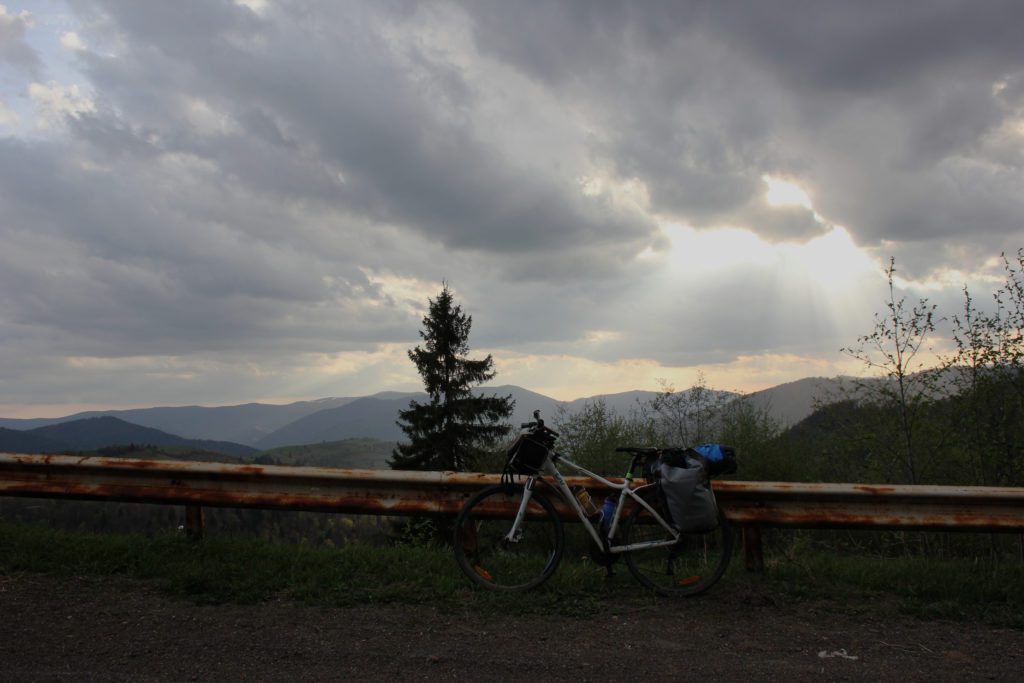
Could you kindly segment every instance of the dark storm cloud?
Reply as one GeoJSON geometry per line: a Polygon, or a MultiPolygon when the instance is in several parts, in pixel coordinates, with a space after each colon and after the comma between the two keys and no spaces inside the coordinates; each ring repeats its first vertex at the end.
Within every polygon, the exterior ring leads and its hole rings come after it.
{"type": "Polygon", "coordinates": [[[730,45],[763,62],[798,89],[810,92],[825,90],[857,93],[902,89],[923,79],[999,75],[1002,69],[1019,67],[1024,57],[1019,29],[1024,10],[1015,0],[988,0],[977,2],[917,0],[897,3],[864,2],[822,3],[809,0],[770,3],[746,3],[740,11],[734,3],[704,2],[702,17],[730,45]]]}
{"type": "MultiPolygon", "coordinates": [[[[799,89],[858,92],[904,87],[922,77],[972,76],[994,72],[1024,60],[1024,47],[1018,37],[1023,8],[1014,0],[988,0],[981,2],[910,0],[898,3],[874,2],[823,3],[812,0],[786,0],[768,3],[709,0],[635,2],[574,0],[543,4],[532,12],[522,12],[514,3],[495,1],[461,3],[477,22],[478,45],[522,66],[536,77],[563,84],[581,76],[599,78],[620,67],[626,59],[644,59],[635,52],[663,54],[682,41],[706,39],[729,48],[782,77],[799,89]]],[[[652,78],[663,78],[665,72],[691,72],[708,64],[641,62],[653,71],[652,78]]]]}
{"type": "MultiPolygon", "coordinates": [[[[515,66],[554,97],[584,112],[590,126],[582,145],[617,178],[643,181],[655,213],[699,226],[746,225],[771,240],[802,240],[842,223],[865,245],[983,236],[995,252],[1019,232],[1018,167],[985,167],[1006,145],[986,143],[1001,124],[1020,114],[1020,49],[1013,3],[783,4],[564,2],[521,8],[503,3],[465,3],[478,51],[515,66]],[[772,208],[764,204],[763,174],[791,176],[807,188],[827,222],[819,223],[803,208],[772,208]]],[[[494,143],[502,131],[479,129],[475,115],[480,92],[462,62],[450,62],[418,41],[389,39],[385,27],[419,22],[416,3],[276,5],[263,17],[230,2],[154,8],[131,2],[102,2],[89,19],[122,47],[115,57],[88,56],[90,79],[131,123],[101,114],[79,124],[81,138],[118,155],[138,145],[160,155],[179,151],[209,161],[250,189],[289,200],[318,202],[365,221],[403,226],[449,247],[496,253],[545,252],[526,263],[537,264],[584,247],[608,269],[657,243],[650,220],[603,197],[583,196],[565,170],[538,168],[511,158],[494,143]],[[201,135],[181,121],[182,96],[198,98],[230,116],[236,131],[201,135]]],[[[579,277],[587,269],[569,264],[561,273],[579,277]]]]}
{"type": "Polygon", "coordinates": [[[180,174],[154,171],[125,161],[109,169],[84,169],[66,157],[67,148],[7,141],[0,144],[0,203],[4,206],[5,248],[0,258],[0,300],[6,319],[19,326],[65,330],[69,334],[56,344],[72,355],[102,355],[170,353],[229,348],[244,339],[247,348],[263,346],[307,350],[330,340],[334,348],[355,347],[406,334],[407,314],[376,307],[360,312],[357,325],[338,316],[324,317],[320,309],[327,300],[342,311],[359,309],[358,302],[378,299],[342,245],[323,237],[288,248],[258,238],[294,218],[268,201],[204,177],[202,167],[183,167],[180,174]],[[218,221],[219,202],[241,207],[233,216],[249,233],[218,221]]]}
{"type": "Polygon", "coordinates": [[[87,43],[101,48],[79,55],[94,90],[95,109],[67,116],[65,135],[48,142],[0,142],[0,191],[5,233],[0,305],[6,328],[22,329],[26,345],[6,349],[12,358],[30,347],[38,353],[109,357],[218,353],[234,348],[292,353],[371,348],[382,342],[414,340],[418,317],[379,284],[369,281],[363,270],[426,274],[434,283],[461,270],[446,247],[479,254],[509,254],[510,261],[492,263],[486,276],[555,280],[606,277],[647,246],[660,243],[648,218],[612,205],[605,197],[582,198],[574,181],[508,161],[463,117],[449,115],[471,104],[472,90],[453,68],[410,50],[420,75],[414,80],[366,7],[324,7],[323,21],[289,12],[265,21],[230,3],[197,3],[189,11],[129,3],[95,3],[86,17],[87,43]]]}
{"type": "Polygon", "coordinates": [[[265,191],[281,190],[292,174],[277,172],[278,189],[256,176],[274,166],[265,159],[243,157],[252,140],[249,134],[235,145],[221,137],[198,142],[174,121],[175,97],[183,92],[206,99],[241,122],[247,133],[264,136],[260,142],[292,145],[341,182],[326,187],[305,177],[288,189],[300,197],[320,190],[336,205],[376,221],[401,224],[453,247],[489,251],[524,251],[571,246],[585,240],[593,244],[628,243],[636,252],[647,246],[656,227],[644,216],[580,195],[573,179],[515,164],[496,150],[460,111],[471,109],[474,95],[457,70],[417,51],[415,44],[399,50],[381,38],[379,22],[366,5],[322,5],[315,24],[286,5],[272,24],[259,22],[244,8],[227,9],[200,2],[184,25],[177,8],[171,21],[155,19],[136,3],[110,4],[106,9],[130,54],[90,59],[90,78],[106,92],[117,94],[119,106],[158,130],[165,150],[181,148],[208,157],[265,191]],[[203,25],[199,36],[186,30],[193,22],[203,25]],[[413,78],[404,59],[413,59],[413,78]],[[154,63],[160,66],[156,81],[151,70],[154,63]]]}
{"type": "Polygon", "coordinates": [[[829,221],[844,225],[868,248],[894,242],[929,242],[938,250],[951,239],[968,245],[982,238],[992,254],[1020,239],[1021,136],[1000,145],[990,142],[1002,127],[1024,117],[1020,98],[1024,45],[1020,37],[1024,8],[1016,2],[782,3],[689,2],[675,3],[547,3],[539,22],[510,3],[464,3],[474,18],[478,48],[514,63],[530,76],[582,99],[604,116],[605,134],[597,136],[597,148],[621,176],[641,178],[649,188],[654,210],[697,225],[729,224],[743,215],[752,229],[771,239],[803,239],[825,228],[803,220],[794,224],[748,208],[763,191],[762,174],[790,176],[811,192],[817,210],[829,221]]]}

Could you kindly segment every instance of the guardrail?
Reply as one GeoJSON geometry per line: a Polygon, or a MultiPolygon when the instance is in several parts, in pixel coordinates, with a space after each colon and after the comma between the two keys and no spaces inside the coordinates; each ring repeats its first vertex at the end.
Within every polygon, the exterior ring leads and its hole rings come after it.
{"type": "MultiPolygon", "coordinates": [[[[89,499],[186,505],[189,533],[196,536],[202,535],[202,507],[237,507],[383,515],[456,515],[471,494],[500,480],[497,474],[342,469],[253,465],[0,453],[0,495],[89,499]]],[[[1024,488],[1008,488],[716,481],[713,488],[727,518],[734,524],[755,531],[747,535],[748,564],[757,565],[760,545],[755,529],[762,526],[942,530],[1024,531],[1024,488]]],[[[583,484],[599,496],[609,490],[585,477],[568,477],[570,484],[583,484]]],[[[577,519],[558,499],[555,504],[567,521],[577,519]]]]}

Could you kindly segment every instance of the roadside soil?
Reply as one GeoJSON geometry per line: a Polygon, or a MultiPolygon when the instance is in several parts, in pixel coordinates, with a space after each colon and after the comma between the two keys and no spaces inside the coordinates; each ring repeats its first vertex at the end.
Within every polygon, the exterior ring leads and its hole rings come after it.
{"type": "Polygon", "coordinates": [[[758,591],[716,590],[701,598],[616,611],[590,618],[519,616],[400,605],[325,608],[279,603],[203,606],[170,599],[146,584],[121,579],[59,578],[40,575],[0,576],[0,681],[112,680],[167,681],[364,680],[631,680],[898,680],[903,681],[1018,680],[1024,668],[1024,633],[971,622],[929,621],[899,616],[878,617],[852,606],[789,602],[758,591]]]}

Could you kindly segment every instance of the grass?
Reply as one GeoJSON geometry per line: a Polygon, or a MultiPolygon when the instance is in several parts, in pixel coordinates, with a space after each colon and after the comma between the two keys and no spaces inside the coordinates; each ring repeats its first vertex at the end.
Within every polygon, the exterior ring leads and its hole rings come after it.
{"type": "MultiPolygon", "coordinates": [[[[312,605],[427,604],[447,612],[467,609],[499,613],[588,617],[613,609],[657,607],[666,603],[643,592],[620,562],[611,581],[604,579],[604,570],[576,558],[580,553],[569,550],[557,572],[544,587],[525,596],[497,594],[472,589],[457,568],[449,550],[427,545],[347,545],[336,549],[270,543],[262,540],[210,536],[198,543],[176,534],[154,536],[75,533],[28,525],[0,522],[0,574],[43,573],[61,576],[120,576],[148,582],[170,595],[200,603],[256,603],[279,599],[312,605]]],[[[796,559],[770,558],[768,573],[754,576],[743,569],[742,557],[735,557],[723,581],[713,589],[713,600],[755,592],[789,601],[824,601],[836,609],[854,612],[897,612],[924,618],[971,619],[1024,630],[1024,564],[1010,562],[994,566],[973,561],[845,556],[807,548],[796,559]]]]}
{"type": "MultiPolygon", "coordinates": [[[[590,615],[602,608],[609,591],[629,595],[605,585],[601,573],[574,562],[566,562],[544,590],[534,591],[526,601],[522,595],[493,594],[472,589],[457,568],[450,551],[426,545],[349,545],[339,548],[316,548],[305,545],[277,544],[250,538],[208,537],[197,543],[177,533],[157,536],[98,534],[60,531],[29,525],[17,525],[0,522],[0,575],[27,572],[66,576],[119,576],[151,582],[167,594],[205,604],[237,603],[248,604],[281,599],[312,605],[347,606],[366,604],[429,604],[443,609],[468,607],[514,613],[590,615]]],[[[624,584],[627,580],[624,574],[617,578],[624,584]]]]}
{"type": "Polygon", "coordinates": [[[771,561],[767,577],[770,589],[779,594],[793,598],[825,599],[840,604],[852,612],[873,612],[890,607],[900,613],[928,619],[974,620],[1024,630],[1024,563],[1010,560],[999,563],[964,558],[890,557],[848,555],[810,550],[794,561],[771,561]]]}

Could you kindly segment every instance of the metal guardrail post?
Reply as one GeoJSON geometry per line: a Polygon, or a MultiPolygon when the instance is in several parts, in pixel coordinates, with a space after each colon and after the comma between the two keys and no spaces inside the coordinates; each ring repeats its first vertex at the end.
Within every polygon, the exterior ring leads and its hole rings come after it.
{"type": "Polygon", "coordinates": [[[198,505],[188,505],[185,507],[186,517],[185,529],[187,535],[190,539],[198,541],[202,539],[204,532],[204,515],[203,508],[198,505]]]}
{"type": "Polygon", "coordinates": [[[760,573],[764,572],[764,563],[763,548],[760,528],[757,526],[745,526],[741,528],[745,560],[745,566],[748,571],[760,573]]]}

